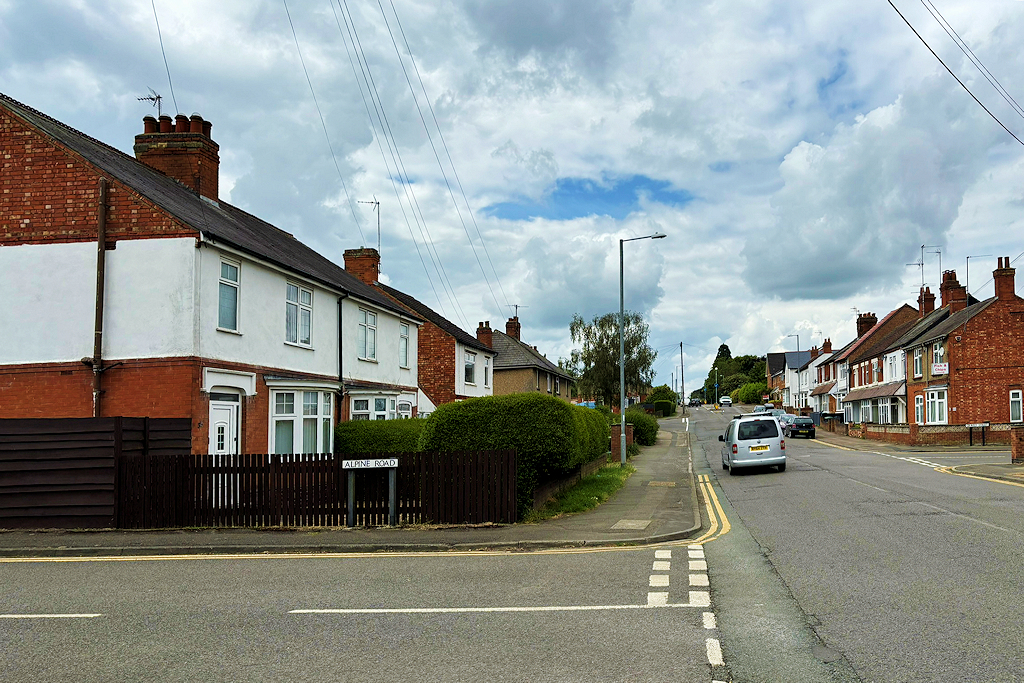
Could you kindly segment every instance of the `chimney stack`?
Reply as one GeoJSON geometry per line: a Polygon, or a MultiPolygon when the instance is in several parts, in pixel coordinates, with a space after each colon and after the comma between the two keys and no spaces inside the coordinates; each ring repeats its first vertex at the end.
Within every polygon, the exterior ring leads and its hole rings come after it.
{"type": "Polygon", "coordinates": [[[857,338],[860,338],[872,328],[874,327],[877,322],[877,316],[873,313],[869,312],[867,313],[859,314],[857,321],[857,338]]]}
{"type": "Polygon", "coordinates": [[[218,200],[219,170],[219,145],[209,137],[213,126],[196,113],[189,117],[179,113],[174,122],[169,115],[161,115],[158,121],[149,115],[143,118],[144,132],[135,137],[134,152],[138,160],[206,197],[214,200],[218,200]]]}
{"type": "Polygon", "coordinates": [[[493,348],[493,337],[492,330],[490,327],[489,321],[485,321],[481,323],[478,323],[478,327],[476,333],[477,340],[483,344],[488,348],[493,348]]]}
{"type": "Polygon", "coordinates": [[[832,354],[832,346],[830,338],[826,338],[823,343],[821,350],[821,354],[832,354]]]}
{"type": "Polygon", "coordinates": [[[929,287],[922,287],[918,298],[919,308],[919,317],[923,317],[933,312],[935,308],[935,295],[931,293],[929,287]]]}
{"type": "Polygon", "coordinates": [[[810,350],[810,359],[813,360],[817,358],[820,354],[821,353],[819,350],[817,346],[812,346],[810,350]]]}
{"type": "Polygon", "coordinates": [[[995,288],[995,295],[1000,300],[1010,300],[1016,298],[1014,281],[1015,269],[1010,266],[1010,261],[1009,257],[999,257],[997,269],[993,271],[993,277],[995,288]]]}
{"type": "Polygon", "coordinates": [[[357,249],[349,249],[344,251],[345,270],[354,275],[364,283],[369,285],[373,285],[378,282],[380,258],[379,252],[373,248],[361,248],[357,249]]]}
{"type": "Polygon", "coordinates": [[[506,334],[511,337],[517,340],[520,340],[521,334],[521,325],[519,321],[518,316],[510,317],[506,324],[506,334]]]}

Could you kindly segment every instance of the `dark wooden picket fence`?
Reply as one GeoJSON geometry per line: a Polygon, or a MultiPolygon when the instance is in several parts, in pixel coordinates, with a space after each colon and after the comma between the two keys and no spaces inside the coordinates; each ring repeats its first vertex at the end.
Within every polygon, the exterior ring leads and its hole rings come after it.
{"type": "MultiPolygon", "coordinates": [[[[189,453],[191,438],[189,419],[115,418],[0,420],[0,528],[165,528],[190,527],[341,526],[346,523],[348,471],[342,469],[342,461],[350,456],[335,454],[251,454],[220,456],[189,453]]],[[[481,451],[477,452],[387,454],[382,457],[398,457],[397,496],[398,524],[512,522],[517,519],[515,451],[481,451]]],[[[356,494],[353,503],[356,525],[386,525],[388,506],[387,470],[355,470],[356,494]]]]}
{"type": "MultiPolygon", "coordinates": [[[[341,468],[345,455],[325,454],[278,455],[274,454],[127,456],[119,460],[118,528],[312,526],[342,526],[346,524],[348,471],[341,468]]],[[[383,454],[376,457],[397,457],[397,518],[398,524],[512,522],[516,520],[515,451],[480,451],[476,452],[383,454]]],[[[368,526],[387,524],[388,507],[387,470],[355,470],[355,525],[368,526]]],[[[375,457],[360,453],[359,458],[375,457]]]]}

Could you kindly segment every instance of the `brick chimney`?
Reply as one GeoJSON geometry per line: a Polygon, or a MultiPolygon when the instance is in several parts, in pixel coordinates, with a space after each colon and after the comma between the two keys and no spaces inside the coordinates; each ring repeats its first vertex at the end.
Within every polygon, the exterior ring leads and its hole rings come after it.
{"type": "Polygon", "coordinates": [[[954,313],[967,307],[967,297],[966,288],[960,285],[953,270],[943,272],[940,288],[941,300],[941,307],[950,306],[950,313],[954,313]]]}
{"type": "Polygon", "coordinates": [[[344,251],[345,270],[349,272],[366,284],[371,285],[378,283],[380,258],[379,252],[373,248],[360,248],[358,249],[349,249],[344,251]]]}
{"type": "Polygon", "coordinates": [[[997,269],[993,271],[993,277],[996,297],[1000,300],[1010,300],[1016,298],[1014,279],[1015,273],[1015,269],[1010,266],[1010,261],[1009,257],[999,257],[997,269]]]}
{"type": "Polygon", "coordinates": [[[518,316],[514,316],[506,322],[506,334],[520,341],[521,335],[521,325],[519,321],[518,316]]]}
{"type": "Polygon", "coordinates": [[[935,295],[931,293],[929,287],[922,287],[918,298],[919,308],[919,317],[923,317],[933,312],[935,308],[935,295]]]}
{"type": "Polygon", "coordinates": [[[830,338],[826,338],[822,346],[821,351],[822,354],[832,354],[832,346],[830,338]]]}
{"type": "Polygon", "coordinates": [[[877,316],[873,313],[869,312],[867,313],[859,314],[857,321],[857,338],[860,338],[872,328],[874,327],[877,322],[877,316]]]}
{"type": "Polygon", "coordinates": [[[173,123],[170,116],[162,115],[158,121],[151,116],[143,117],[144,133],[135,137],[134,152],[138,160],[206,197],[214,200],[218,199],[219,169],[219,145],[212,140],[210,134],[213,125],[196,113],[189,117],[179,113],[173,123]]]}
{"type": "Polygon", "coordinates": [[[810,350],[810,359],[813,360],[817,358],[821,353],[817,346],[812,346],[810,350]]]}
{"type": "Polygon", "coordinates": [[[478,322],[478,327],[476,333],[476,339],[489,348],[493,348],[493,339],[492,330],[490,327],[489,321],[485,321],[481,323],[478,322]]]}

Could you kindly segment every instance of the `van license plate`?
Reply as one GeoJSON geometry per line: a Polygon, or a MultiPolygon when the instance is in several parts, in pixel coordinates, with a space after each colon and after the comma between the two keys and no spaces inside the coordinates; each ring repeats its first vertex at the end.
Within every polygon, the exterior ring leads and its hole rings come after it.
{"type": "Polygon", "coordinates": [[[753,446],[749,447],[749,451],[753,452],[756,451],[765,451],[769,450],[770,447],[767,445],[762,445],[758,446],[753,446]]]}

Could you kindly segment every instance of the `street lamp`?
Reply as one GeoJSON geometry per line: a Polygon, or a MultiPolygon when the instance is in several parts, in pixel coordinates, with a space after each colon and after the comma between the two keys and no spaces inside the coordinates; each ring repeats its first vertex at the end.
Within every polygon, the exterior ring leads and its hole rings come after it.
{"type": "Polygon", "coordinates": [[[662,233],[657,232],[650,235],[619,240],[620,244],[620,309],[619,326],[620,348],[619,360],[620,368],[620,465],[624,466],[626,462],[626,430],[625,415],[626,405],[625,384],[624,361],[624,271],[623,246],[624,242],[645,239],[659,239],[667,236],[662,233]]]}
{"type": "Polygon", "coordinates": [[[796,337],[797,341],[797,352],[799,352],[800,351],[799,334],[789,334],[791,335],[787,335],[787,337],[796,337]]]}
{"type": "Polygon", "coordinates": [[[966,263],[965,286],[965,292],[969,295],[969,264],[970,258],[991,257],[991,254],[985,254],[983,255],[970,255],[966,257],[966,263]]]}

